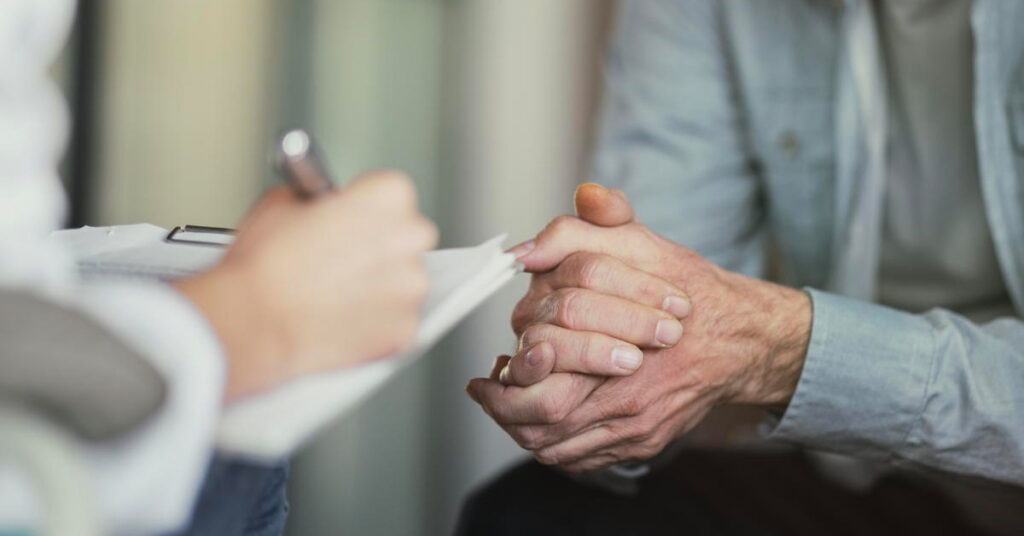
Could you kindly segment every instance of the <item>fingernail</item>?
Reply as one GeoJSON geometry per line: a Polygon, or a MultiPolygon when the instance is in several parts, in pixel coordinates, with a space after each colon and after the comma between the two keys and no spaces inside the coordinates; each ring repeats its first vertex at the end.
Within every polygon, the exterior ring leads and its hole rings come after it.
{"type": "Polygon", "coordinates": [[[643,360],[643,354],[639,349],[632,347],[618,347],[612,350],[612,362],[618,368],[626,372],[634,372],[639,368],[643,360]]]}
{"type": "Polygon", "coordinates": [[[525,256],[535,249],[536,245],[536,240],[530,240],[520,244],[508,250],[508,253],[512,253],[515,257],[518,260],[525,256]]]}
{"type": "Polygon", "coordinates": [[[662,309],[678,318],[683,318],[689,315],[692,309],[690,302],[682,298],[675,296],[670,296],[665,298],[662,305],[662,309]]]}
{"type": "Polygon", "coordinates": [[[683,327],[681,323],[675,320],[663,319],[658,322],[656,329],[655,338],[658,342],[667,347],[673,345],[679,341],[683,333],[683,327]]]}
{"type": "Polygon", "coordinates": [[[574,192],[574,198],[581,190],[586,189],[591,189],[595,188],[600,190],[607,191],[607,188],[600,184],[592,182],[585,182],[587,183],[582,183],[577,186],[574,192]]]}

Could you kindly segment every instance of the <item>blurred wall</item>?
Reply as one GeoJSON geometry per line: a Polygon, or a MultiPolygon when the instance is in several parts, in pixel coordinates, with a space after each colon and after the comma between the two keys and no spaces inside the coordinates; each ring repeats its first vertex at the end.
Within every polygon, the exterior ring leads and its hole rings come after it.
{"type": "MultiPolygon", "coordinates": [[[[266,147],[274,131],[297,123],[313,129],[339,178],[373,166],[405,169],[418,183],[424,212],[439,222],[444,246],[469,245],[506,231],[512,243],[531,236],[553,216],[570,210],[573,185],[583,176],[602,44],[613,0],[220,0],[108,0],[104,5],[97,164],[98,192],[92,201],[94,224],[147,221],[166,226],[185,224],[233,225],[273,177],[267,170],[266,147]]],[[[289,534],[445,534],[451,531],[463,495],[523,454],[462,392],[469,378],[487,373],[495,356],[514,347],[507,316],[527,282],[523,276],[473,315],[426,358],[402,374],[355,413],[342,419],[293,461],[289,534]]]]}
{"type": "MultiPolygon", "coordinates": [[[[447,194],[451,183],[441,179],[443,59],[444,2],[396,0],[313,0],[306,4],[309,25],[294,26],[293,46],[305,48],[306,86],[289,86],[285,99],[298,107],[296,114],[317,133],[330,163],[340,177],[349,176],[367,168],[389,167],[403,170],[416,180],[423,210],[445,227],[445,214],[436,201],[447,194]]],[[[430,369],[438,363],[433,356],[401,374],[358,411],[343,418],[294,460],[290,493],[293,508],[289,526],[290,535],[341,534],[437,534],[426,525],[434,494],[428,474],[433,422],[444,411],[430,407],[430,369]]]]}
{"type": "MultiPolygon", "coordinates": [[[[510,245],[534,236],[553,216],[572,211],[571,193],[584,174],[598,79],[598,66],[611,3],[592,0],[526,1],[481,0],[462,2],[452,17],[449,81],[454,84],[449,93],[450,161],[457,184],[449,191],[453,201],[451,237],[458,243],[474,243],[501,232],[510,232],[510,245]]],[[[524,294],[528,280],[524,275],[478,310],[451,338],[449,351],[441,357],[448,366],[433,368],[434,408],[447,408],[448,418],[440,420],[441,440],[435,443],[434,482],[441,490],[432,534],[445,534],[464,494],[511,460],[525,459],[523,452],[462,392],[468,378],[488,374],[495,356],[513,351],[515,343],[509,327],[509,315],[517,299],[524,294]]]]}
{"type": "Polygon", "coordinates": [[[151,1],[113,0],[104,6],[99,113],[99,153],[95,171],[97,196],[93,199],[94,224],[147,221],[168,227],[185,223],[233,226],[257,196],[268,173],[265,153],[272,125],[277,122],[277,99],[271,81],[278,75],[274,56],[276,11],[273,3],[242,0],[170,0],[151,1]]]}

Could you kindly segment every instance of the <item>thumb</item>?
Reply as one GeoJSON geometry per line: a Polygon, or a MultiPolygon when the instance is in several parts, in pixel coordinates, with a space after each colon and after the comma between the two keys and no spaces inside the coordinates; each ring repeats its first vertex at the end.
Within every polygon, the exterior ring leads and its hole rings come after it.
{"type": "Polygon", "coordinates": [[[635,214],[625,194],[620,189],[610,190],[600,185],[593,183],[584,183],[577,188],[574,197],[576,212],[579,218],[592,224],[604,227],[614,227],[635,221],[635,214]]]}

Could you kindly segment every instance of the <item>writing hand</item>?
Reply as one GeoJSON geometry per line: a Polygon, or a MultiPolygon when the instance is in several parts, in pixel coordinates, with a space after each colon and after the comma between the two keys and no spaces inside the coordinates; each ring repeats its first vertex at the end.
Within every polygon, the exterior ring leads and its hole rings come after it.
{"type": "Polygon", "coordinates": [[[223,342],[228,356],[227,400],[278,385],[298,376],[392,354],[413,340],[419,324],[418,307],[427,294],[429,281],[421,260],[423,253],[437,244],[437,228],[418,212],[414,185],[400,173],[385,171],[366,174],[343,188],[304,202],[284,186],[271,190],[248,215],[222,262],[206,273],[177,283],[177,287],[201,309],[223,342]]]}

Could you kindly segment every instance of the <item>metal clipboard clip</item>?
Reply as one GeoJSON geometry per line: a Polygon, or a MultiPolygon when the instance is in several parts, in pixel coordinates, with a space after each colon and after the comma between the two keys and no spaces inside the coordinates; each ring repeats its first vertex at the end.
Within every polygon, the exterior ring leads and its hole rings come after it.
{"type": "Polygon", "coordinates": [[[215,227],[192,225],[176,226],[164,239],[165,242],[172,243],[224,247],[229,245],[233,242],[235,234],[235,229],[215,227]]]}

